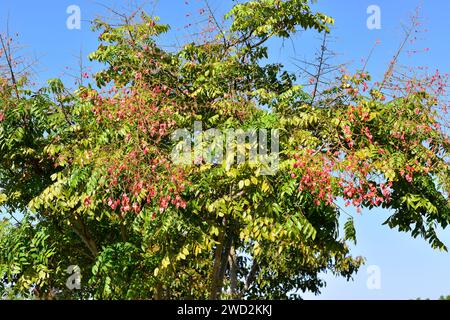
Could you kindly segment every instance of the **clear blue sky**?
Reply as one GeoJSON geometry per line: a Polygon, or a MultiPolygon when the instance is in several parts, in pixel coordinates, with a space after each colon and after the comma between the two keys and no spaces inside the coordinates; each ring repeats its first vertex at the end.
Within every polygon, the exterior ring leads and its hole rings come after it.
{"type": "MultiPolygon", "coordinates": [[[[318,298],[308,294],[304,298],[341,299],[407,299],[419,297],[437,298],[442,294],[450,294],[450,254],[433,250],[422,239],[412,239],[408,234],[402,234],[381,225],[390,213],[380,210],[364,211],[359,216],[351,207],[348,212],[355,217],[358,243],[352,252],[365,256],[368,262],[355,278],[354,283],[324,275],[329,283],[318,298]],[[366,285],[368,277],[366,269],[370,264],[379,266],[381,273],[381,290],[369,290],[366,285]]],[[[63,76],[66,66],[74,66],[81,48],[85,56],[96,48],[97,35],[90,30],[89,21],[99,15],[108,15],[99,3],[112,4],[117,10],[130,1],[82,0],[44,0],[36,1],[14,0],[0,0],[0,30],[4,32],[8,15],[10,32],[19,32],[19,40],[24,46],[22,53],[38,59],[36,82],[43,83],[49,78],[63,76]],[[68,5],[79,5],[82,21],[80,30],[69,30],[66,26],[68,5]]],[[[336,22],[333,34],[335,38],[332,49],[340,54],[340,62],[352,62],[351,68],[360,68],[362,58],[366,57],[377,38],[381,41],[368,66],[373,76],[380,77],[383,73],[387,63],[392,57],[402,38],[401,24],[408,22],[408,18],[419,2],[414,0],[348,0],[342,1],[320,0],[313,7],[334,17],[336,22]],[[370,30],[366,27],[367,7],[374,4],[381,8],[381,30],[370,30]]],[[[438,68],[444,72],[450,71],[450,62],[448,58],[450,50],[450,0],[424,0],[422,14],[427,33],[420,35],[421,40],[414,45],[415,49],[430,48],[430,52],[410,57],[404,56],[403,63],[411,65],[426,65],[433,69],[438,68]]],[[[203,6],[200,0],[172,0],[160,0],[155,7],[155,14],[161,17],[162,21],[171,24],[172,32],[160,41],[167,45],[175,45],[189,39],[189,34],[196,31],[196,26],[186,30],[184,26],[193,21],[185,15],[189,13],[198,17],[196,10],[203,6]]],[[[313,32],[304,32],[285,42],[274,41],[271,45],[272,60],[284,63],[293,71],[292,58],[310,58],[319,44],[313,32]]],[[[211,6],[219,16],[230,8],[232,1],[210,0],[211,6]]],[[[450,246],[450,231],[440,232],[446,244],[450,246]]],[[[151,11],[154,7],[152,1],[148,1],[147,10],[151,11]]]]}

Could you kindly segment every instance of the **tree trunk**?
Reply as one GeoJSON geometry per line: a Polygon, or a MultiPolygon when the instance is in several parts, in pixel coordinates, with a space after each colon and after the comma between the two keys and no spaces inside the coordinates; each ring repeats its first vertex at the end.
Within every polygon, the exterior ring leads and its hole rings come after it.
{"type": "Polygon", "coordinates": [[[82,223],[81,218],[77,218],[79,219],[71,219],[71,224],[75,232],[85,244],[94,258],[98,255],[98,250],[95,241],[90,234],[87,229],[83,222],[82,223]]]}
{"type": "Polygon", "coordinates": [[[237,277],[238,268],[237,263],[237,258],[235,250],[234,244],[232,244],[230,250],[229,258],[230,272],[231,291],[231,295],[232,299],[236,299],[237,297],[238,278],[237,277]]]}
{"type": "Polygon", "coordinates": [[[223,226],[219,234],[218,241],[219,243],[216,248],[214,256],[214,264],[212,273],[211,278],[211,284],[209,300],[216,300],[219,298],[222,291],[223,284],[223,280],[225,273],[226,268],[228,261],[228,257],[231,246],[231,240],[226,238],[227,221],[224,217],[223,222],[223,226]]]}
{"type": "Polygon", "coordinates": [[[244,288],[241,293],[240,296],[241,300],[244,296],[248,291],[255,280],[258,272],[259,270],[259,266],[256,260],[254,260],[250,271],[247,277],[244,288]]]}

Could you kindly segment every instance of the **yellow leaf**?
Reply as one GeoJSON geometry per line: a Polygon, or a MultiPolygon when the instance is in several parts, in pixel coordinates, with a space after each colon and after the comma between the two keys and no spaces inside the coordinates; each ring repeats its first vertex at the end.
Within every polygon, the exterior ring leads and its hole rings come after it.
{"type": "Polygon", "coordinates": [[[393,181],[395,178],[395,174],[394,170],[390,169],[388,169],[385,173],[385,175],[388,181],[393,181]]]}
{"type": "Polygon", "coordinates": [[[162,267],[165,268],[170,265],[170,259],[167,257],[165,257],[162,261],[162,267]]]}
{"type": "Polygon", "coordinates": [[[260,247],[259,243],[256,243],[254,247],[254,255],[257,256],[259,255],[261,251],[261,247],[260,247]]]}
{"type": "Polygon", "coordinates": [[[212,234],[218,236],[219,234],[219,229],[217,227],[213,226],[212,225],[210,232],[212,234]]]}
{"type": "Polygon", "coordinates": [[[263,183],[261,187],[262,191],[265,192],[269,190],[269,186],[266,181],[263,181],[263,183]]]}

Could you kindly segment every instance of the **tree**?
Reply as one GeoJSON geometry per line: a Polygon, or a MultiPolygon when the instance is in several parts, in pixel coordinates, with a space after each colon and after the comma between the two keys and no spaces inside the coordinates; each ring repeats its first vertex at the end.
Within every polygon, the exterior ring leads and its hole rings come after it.
{"type": "MultiPolygon", "coordinates": [[[[335,200],[341,198],[360,208],[384,207],[395,209],[387,224],[428,240],[434,248],[447,249],[434,232],[437,226],[446,227],[450,219],[448,198],[449,174],[448,162],[449,140],[441,126],[437,109],[445,77],[438,74],[426,79],[399,79],[394,88],[402,94],[386,100],[386,91],[393,88],[393,81],[376,84],[368,91],[370,76],[364,71],[338,77],[338,82],[313,99],[280,64],[263,64],[269,53],[265,42],[274,37],[289,37],[299,28],[328,32],[333,20],[324,14],[314,12],[306,0],[259,0],[235,5],[227,16],[231,21],[229,29],[218,25],[213,38],[203,42],[187,44],[177,51],[167,51],[157,44],[156,37],[169,30],[156,19],[138,10],[115,26],[96,19],[94,29],[100,32],[98,49],[89,58],[104,63],[105,69],[95,75],[96,85],[80,86],[71,93],[58,78],[50,80],[47,87],[32,92],[23,76],[18,82],[6,75],[1,80],[0,101],[0,177],[1,203],[11,218],[19,211],[23,216],[21,220],[4,219],[0,231],[0,269],[2,294],[10,297],[132,299],[156,299],[299,298],[300,291],[319,292],[324,283],[319,276],[321,272],[330,272],[350,279],[363,262],[362,257],[351,257],[347,241],[357,241],[352,219],[346,221],[344,235],[338,235],[340,209],[335,200]],[[202,123],[202,131],[193,132],[193,139],[207,151],[207,130],[214,128],[222,132],[232,129],[272,131],[267,143],[279,142],[278,168],[269,175],[262,174],[268,169],[265,160],[226,166],[240,151],[254,147],[251,139],[242,145],[231,144],[238,150],[222,162],[207,161],[209,154],[192,150],[194,164],[177,164],[172,161],[173,149],[187,147],[171,138],[178,128],[194,128],[195,121],[202,123]],[[81,290],[73,291],[65,286],[69,265],[78,265],[82,271],[81,290]]],[[[209,160],[216,159],[220,148],[213,148],[209,160]]]]}

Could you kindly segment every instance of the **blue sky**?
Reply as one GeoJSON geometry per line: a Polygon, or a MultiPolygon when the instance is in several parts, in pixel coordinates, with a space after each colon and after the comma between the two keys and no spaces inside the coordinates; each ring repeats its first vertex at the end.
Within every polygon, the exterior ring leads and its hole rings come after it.
{"type": "MultiPolygon", "coordinates": [[[[381,225],[390,213],[382,210],[364,211],[359,215],[350,207],[347,212],[355,217],[358,242],[352,253],[366,257],[367,262],[356,277],[354,282],[347,282],[343,279],[336,279],[329,275],[324,276],[328,283],[319,297],[308,294],[304,298],[313,299],[384,299],[437,298],[443,294],[450,294],[450,254],[433,250],[422,239],[413,239],[407,234],[402,234],[381,225]],[[377,290],[368,289],[366,283],[369,276],[365,271],[369,265],[377,265],[381,273],[381,288],[377,290]]],[[[27,1],[23,0],[0,0],[0,30],[4,32],[8,16],[10,33],[19,33],[20,42],[23,46],[21,53],[39,61],[35,67],[37,83],[44,83],[47,79],[64,76],[67,67],[76,64],[81,50],[85,56],[96,49],[97,35],[90,30],[89,21],[99,15],[109,15],[99,3],[111,5],[120,11],[130,1],[56,0],[27,1]],[[69,5],[78,5],[81,10],[81,30],[69,30],[66,26],[67,15],[66,10],[69,5]]],[[[350,68],[361,68],[361,58],[366,57],[377,39],[382,43],[377,47],[368,65],[368,69],[374,77],[381,77],[388,63],[394,54],[402,38],[402,23],[406,23],[419,2],[414,0],[346,0],[342,1],[320,0],[313,7],[335,18],[332,49],[339,54],[338,62],[350,62],[350,68]],[[366,12],[368,5],[378,5],[381,10],[381,30],[369,30],[366,26],[366,21],[369,16],[366,12]]],[[[450,2],[443,0],[422,0],[422,11],[423,23],[428,32],[420,35],[420,39],[412,49],[430,48],[429,52],[402,58],[404,64],[426,66],[446,72],[450,72],[450,61],[447,56],[450,51],[450,2]]],[[[197,27],[185,28],[195,15],[198,21],[197,9],[204,6],[201,0],[171,0],[161,0],[154,6],[150,0],[145,8],[159,16],[162,21],[171,25],[171,32],[159,40],[167,46],[176,45],[188,40],[190,34],[196,31],[197,27]]],[[[288,69],[294,71],[293,58],[311,58],[318,45],[317,33],[301,32],[286,42],[276,41],[271,42],[271,60],[285,63],[288,69]]],[[[219,17],[233,5],[231,1],[210,0],[211,7],[219,17]]],[[[444,242],[450,246],[450,231],[441,232],[444,242]]],[[[69,85],[73,85],[71,78],[65,77],[69,85]]]]}

